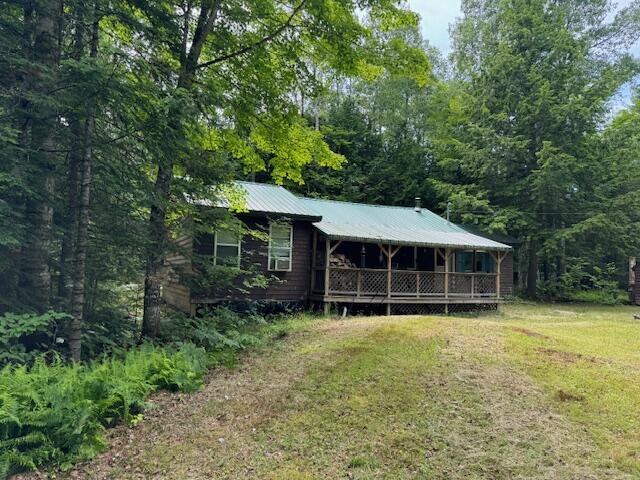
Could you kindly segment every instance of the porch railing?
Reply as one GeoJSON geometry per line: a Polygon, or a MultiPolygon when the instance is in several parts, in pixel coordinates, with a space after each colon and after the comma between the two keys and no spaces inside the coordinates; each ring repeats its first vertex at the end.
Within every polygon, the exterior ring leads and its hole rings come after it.
{"type": "MultiPolygon", "coordinates": [[[[388,270],[380,269],[330,268],[328,276],[329,287],[327,293],[331,295],[346,295],[358,297],[385,296],[395,298],[497,298],[497,284],[498,278],[495,273],[453,273],[401,270],[391,270],[390,279],[388,270]]],[[[314,293],[325,293],[326,272],[323,268],[319,268],[314,271],[314,293]]]]}

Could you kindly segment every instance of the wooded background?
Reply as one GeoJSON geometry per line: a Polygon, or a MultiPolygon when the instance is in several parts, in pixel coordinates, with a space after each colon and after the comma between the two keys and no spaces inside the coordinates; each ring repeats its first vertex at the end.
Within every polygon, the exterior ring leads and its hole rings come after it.
{"type": "Polygon", "coordinates": [[[115,292],[126,284],[144,284],[144,335],[156,336],[159,326],[162,265],[183,217],[192,216],[198,229],[209,230],[230,219],[220,215],[206,218],[187,201],[195,196],[216,199],[236,178],[282,183],[300,194],[361,202],[410,206],[417,195],[426,207],[441,214],[450,202],[452,220],[515,236],[525,242],[520,252],[527,271],[526,294],[561,298],[569,290],[623,286],[628,256],[640,253],[640,101],[625,109],[615,109],[615,93],[638,78],[639,62],[625,52],[640,36],[640,8],[637,1],[609,16],[614,3],[603,0],[464,0],[463,15],[452,28],[453,52],[447,59],[422,39],[417,18],[403,3],[389,0],[195,1],[13,0],[0,5],[0,313],[60,311],[71,313],[70,345],[73,358],[80,359],[82,325],[109,325],[125,306],[115,292]]]}

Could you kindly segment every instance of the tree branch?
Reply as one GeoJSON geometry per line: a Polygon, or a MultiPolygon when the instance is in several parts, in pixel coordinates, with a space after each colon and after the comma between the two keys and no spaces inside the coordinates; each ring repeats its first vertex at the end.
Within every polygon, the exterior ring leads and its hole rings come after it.
{"type": "Polygon", "coordinates": [[[205,68],[215,64],[220,63],[248,52],[253,49],[271,41],[289,27],[297,14],[304,6],[307,0],[301,0],[300,4],[295,7],[285,22],[272,32],[254,43],[246,46],[234,51],[198,65],[197,68],[205,68]]]}

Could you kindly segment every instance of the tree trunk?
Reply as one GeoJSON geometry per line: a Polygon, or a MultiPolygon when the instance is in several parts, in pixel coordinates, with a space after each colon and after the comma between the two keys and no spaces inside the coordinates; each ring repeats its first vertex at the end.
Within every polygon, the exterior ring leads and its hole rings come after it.
{"type": "MultiPolygon", "coordinates": [[[[166,207],[169,201],[175,159],[169,154],[166,158],[162,159],[159,165],[154,190],[153,202],[150,210],[149,225],[150,242],[147,256],[144,289],[144,304],[142,335],[151,338],[156,337],[159,333],[160,321],[161,292],[163,277],[163,270],[166,247],[168,240],[168,231],[166,225],[166,207]]],[[[185,23],[182,52],[180,57],[181,65],[176,86],[180,90],[188,91],[192,89],[193,81],[202,49],[207,38],[211,31],[218,12],[219,2],[210,2],[203,0],[200,5],[200,12],[191,43],[187,38],[190,30],[187,23],[185,23]]],[[[183,135],[180,117],[181,111],[169,111],[170,127],[178,135],[183,135]]],[[[188,15],[184,21],[189,22],[188,15]]]]}
{"type": "MultiPolygon", "coordinates": [[[[89,234],[88,230],[90,217],[90,201],[92,177],[93,149],[92,145],[95,129],[95,105],[90,105],[85,123],[82,147],[82,155],[79,167],[79,193],[77,205],[77,232],[73,254],[74,259],[73,264],[71,303],[71,313],[72,317],[70,331],[69,345],[73,360],[81,361],[81,342],[82,328],[85,300],[86,262],[89,234]]],[[[95,59],[97,55],[98,36],[99,28],[97,12],[95,12],[92,34],[90,58],[95,59]]]]}
{"type": "Polygon", "coordinates": [[[159,167],[154,190],[154,202],[151,207],[149,223],[150,245],[148,254],[144,288],[144,306],[142,335],[152,338],[157,336],[159,332],[161,293],[164,257],[168,233],[165,223],[166,215],[166,203],[169,197],[171,181],[173,176],[173,161],[168,161],[159,167]]]}
{"type": "Polygon", "coordinates": [[[537,241],[532,238],[529,241],[529,247],[527,281],[527,296],[531,298],[537,298],[537,286],[538,264],[537,241]]]}
{"type": "Polygon", "coordinates": [[[78,206],[77,234],[74,251],[71,302],[71,319],[69,345],[73,360],[77,361],[81,360],[81,344],[82,324],[85,300],[85,278],[88,241],[88,230],[90,215],[90,200],[92,176],[92,168],[93,152],[91,144],[95,127],[95,119],[90,116],[85,129],[85,144],[81,170],[80,192],[78,206]]]}
{"type": "MultiPolygon", "coordinates": [[[[55,157],[53,152],[55,145],[56,111],[45,102],[39,101],[32,106],[29,163],[34,167],[31,182],[34,187],[34,192],[25,203],[25,214],[28,229],[21,256],[21,276],[20,284],[31,307],[40,312],[45,311],[50,306],[51,278],[49,264],[53,216],[52,199],[54,192],[54,181],[55,157]]],[[[58,17],[60,13],[60,2],[55,0],[42,0],[34,3],[35,20],[34,25],[33,61],[36,66],[27,81],[31,90],[37,95],[46,97],[55,77],[58,60],[58,17]]]]}
{"type": "Polygon", "coordinates": [[[83,153],[82,138],[84,134],[78,118],[74,118],[70,120],[70,129],[74,138],[69,157],[69,162],[67,178],[67,210],[64,217],[63,236],[60,254],[58,284],[58,295],[66,305],[69,301],[72,287],[72,280],[73,262],[75,243],[75,237],[77,236],[78,204],[80,193],[82,153],[83,153]]]}
{"type": "MultiPolygon", "coordinates": [[[[70,304],[70,298],[72,287],[72,279],[74,264],[74,255],[75,241],[78,234],[78,207],[82,178],[82,166],[85,144],[84,139],[86,132],[87,125],[78,114],[73,114],[69,120],[69,128],[72,137],[67,176],[67,209],[64,216],[63,227],[63,236],[60,254],[58,284],[58,295],[65,304],[70,304]]],[[[74,26],[75,30],[72,58],[78,62],[85,56],[85,2],[79,2],[75,8],[74,26]]]]}

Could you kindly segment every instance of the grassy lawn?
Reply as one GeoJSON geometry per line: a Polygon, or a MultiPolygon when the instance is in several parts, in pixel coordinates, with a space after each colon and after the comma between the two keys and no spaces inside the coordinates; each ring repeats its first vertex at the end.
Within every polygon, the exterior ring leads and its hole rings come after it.
{"type": "Polygon", "coordinates": [[[501,312],[474,317],[379,317],[293,321],[291,333],[273,347],[247,357],[237,369],[212,372],[206,387],[195,395],[159,395],[155,400],[158,406],[139,426],[114,430],[111,449],[95,461],[67,475],[78,478],[258,478],[279,479],[370,478],[496,479],[529,478],[639,478],[640,466],[640,322],[632,320],[632,308],[565,305],[507,305],[501,312]]]}

